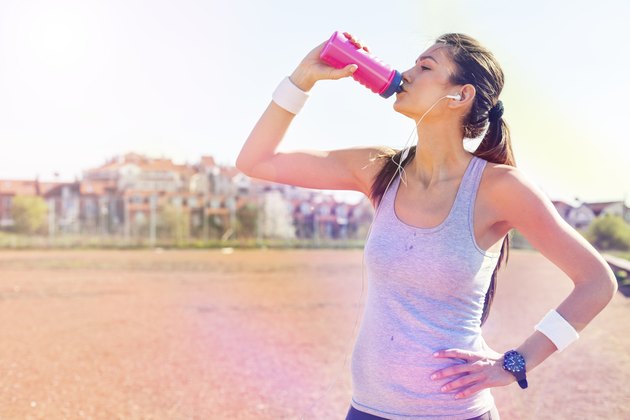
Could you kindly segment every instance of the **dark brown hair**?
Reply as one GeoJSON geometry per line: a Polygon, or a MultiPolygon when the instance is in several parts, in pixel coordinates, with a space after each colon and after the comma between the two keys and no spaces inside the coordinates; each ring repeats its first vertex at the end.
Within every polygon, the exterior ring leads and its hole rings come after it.
{"type": "MultiPolygon", "coordinates": [[[[476,90],[474,102],[470,111],[463,121],[464,137],[470,139],[479,138],[487,127],[484,137],[473,154],[478,157],[494,163],[516,166],[511,144],[509,129],[502,117],[490,112],[497,104],[504,82],[504,74],[492,53],[469,35],[450,33],[439,37],[436,42],[447,46],[448,53],[455,65],[456,70],[451,76],[450,82],[455,85],[472,84],[476,90]]],[[[407,157],[401,162],[402,150],[394,151],[380,155],[375,159],[386,159],[381,169],[375,178],[370,191],[372,201],[378,205],[387,187],[399,168],[399,164],[403,166],[414,158],[417,146],[412,146],[407,157]]],[[[484,307],[481,319],[481,326],[485,323],[496,292],[497,273],[503,262],[507,264],[509,256],[510,240],[508,234],[503,241],[498,261],[492,276],[490,285],[486,294],[484,307]]]]}

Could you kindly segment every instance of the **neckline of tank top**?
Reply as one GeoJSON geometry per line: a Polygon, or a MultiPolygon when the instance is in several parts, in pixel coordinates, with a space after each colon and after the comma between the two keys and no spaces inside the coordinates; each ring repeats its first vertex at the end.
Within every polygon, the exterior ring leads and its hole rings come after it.
{"type": "Polygon", "coordinates": [[[401,219],[396,212],[395,204],[400,184],[400,174],[396,177],[396,182],[393,189],[393,197],[391,201],[391,208],[394,218],[401,224],[411,229],[424,233],[431,233],[443,229],[446,225],[448,221],[452,218],[457,202],[461,196],[464,184],[468,177],[469,177],[475,162],[479,158],[473,155],[469,162],[465,172],[460,181],[455,198],[452,203],[449,211],[446,217],[437,225],[433,227],[421,227],[410,224],[401,219]]]}

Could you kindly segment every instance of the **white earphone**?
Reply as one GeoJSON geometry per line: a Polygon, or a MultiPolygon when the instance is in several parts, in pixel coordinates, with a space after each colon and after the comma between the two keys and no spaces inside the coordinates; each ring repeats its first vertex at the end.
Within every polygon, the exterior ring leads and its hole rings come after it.
{"type": "MultiPolygon", "coordinates": [[[[459,101],[463,100],[460,93],[453,95],[446,95],[434,103],[429,109],[420,119],[416,125],[416,129],[420,123],[427,113],[432,110],[435,105],[442,99],[446,98],[453,99],[459,101]]],[[[399,170],[403,170],[401,165],[409,155],[409,148],[406,143],[403,149],[404,149],[399,162],[397,162],[398,166],[399,166],[399,170]]],[[[409,138],[411,138],[411,134],[410,136],[409,138]]],[[[408,138],[407,144],[409,140],[408,138]]]]}

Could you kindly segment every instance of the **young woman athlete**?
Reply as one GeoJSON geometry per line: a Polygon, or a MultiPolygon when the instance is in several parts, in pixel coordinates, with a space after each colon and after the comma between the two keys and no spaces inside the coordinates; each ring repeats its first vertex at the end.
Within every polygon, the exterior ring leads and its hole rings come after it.
{"type": "Polygon", "coordinates": [[[355,64],[337,70],[318,59],[324,43],[312,50],[281,85],[245,143],[238,158],[237,167],[248,176],[308,188],[362,191],[377,210],[364,250],[368,279],[368,290],[365,311],[352,356],[353,396],[346,419],[494,419],[500,418],[489,389],[517,381],[522,388],[527,387],[526,375],[554,352],[563,350],[610,301],[618,287],[613,273],[598,252],[560,217],[550,201],[515,165],[508,128],[502,116],[504,107],[499,99],[505,77],[493,54],[472,38],[463,34],[445,34],[417,58],[413,67],[403,73],[403,89],[397,96],[393,109],[417,122],[418,144],[398,151],[382,145],[325,151],[277,152],[277,148],[294,116],[318,80],[348,78],[356,69],[355,64]],[[535,327],[534,333],[518,347],[501,353],[489,348],[481,336],[481,326],[486,319],[494,294],[497,271],[502,261],[507,261],[510,230],[517,229],[538,250],[572,279],[575,289],[535,327]],[[483,134],[483,140],[472,154],[463,147],[463,138],[477,138],[483,134]]]}

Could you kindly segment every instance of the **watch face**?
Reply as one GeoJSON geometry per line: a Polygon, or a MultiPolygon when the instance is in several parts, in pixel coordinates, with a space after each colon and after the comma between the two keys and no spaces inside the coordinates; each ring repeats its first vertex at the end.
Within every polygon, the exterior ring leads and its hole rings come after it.
{"type": "Polygon", "coordinates": [[[514,351],[510,351],[505,353],[504,357],[503,366],[504,369],[514,373],[521,372],[525,370],[525,361],[523,357],[518,352],[514,351]]]}

